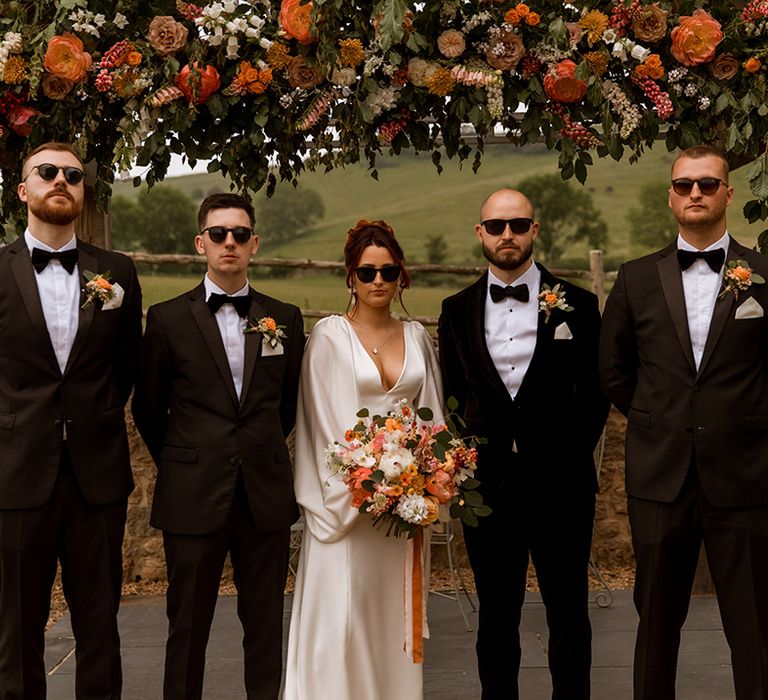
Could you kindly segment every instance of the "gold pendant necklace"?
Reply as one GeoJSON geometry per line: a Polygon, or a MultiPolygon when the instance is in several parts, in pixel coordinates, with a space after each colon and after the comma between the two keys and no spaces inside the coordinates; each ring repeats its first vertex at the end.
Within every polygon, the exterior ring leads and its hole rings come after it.
{"type": "Polygon", "coordinates": [[[392,327],[390,324],[390,328],[384,341],[377,346],[372,346],[372,353],[377,356],[381,347],[383,347],[389,339],[392,333],[392,327]]]}

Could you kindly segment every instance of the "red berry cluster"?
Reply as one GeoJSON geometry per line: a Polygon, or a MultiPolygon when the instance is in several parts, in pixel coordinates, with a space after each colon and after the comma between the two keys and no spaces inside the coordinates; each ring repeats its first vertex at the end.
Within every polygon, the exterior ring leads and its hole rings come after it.
{"type": "Polygon", "coordinates": [[[386,146],[390,145],[396,136],[406,127],[412,116],[410,112],[405,111],[401,117],[394,119],[382,124],[378,128],[378,139],[381,144],[386,146]]]}
{"type": "Polygon", "coordinates": [[[117,67],[120,63],[120,61],[125,54],[130,51],[132,47],[130,41],[125,39],[116,43],[105,52],[98,65],[98,69],[112,69],[117,67]]]}
{"type": "Polygon", "coordinates": [[[399,68],[392,74],[392,84],[399,86],[403,86],[407,84],[408,80],[408,72],[407,68],[399,68]]]}
{"type": "Polygon", "coordinates": [[[559,132],[560,136],[568,139],[574,142],[579,147],[584,149],[595,148],[602,144],[597,136],[581,123],[573,121],[564,106],[553,102],[548,107],[549,112],[559,115],[563,121],[564,125],[559,132]]]}
{"type": "Polygon", "coordinates": [[[674,108],[672,102],[668,93],[660,89],[656,82],[648,78],[641,78],[637,76],[633,76],[633,81],[643,90],[646,95],[655,105],[659,118],[663,120],[669,119],[674,113],[674,108]]]}
{"type": "Polygon", "coordinates": [[[758,22],[767,18],[768,18],[768,0],[752,0],[742,11],[740,15],[740,19],[745,22],[758,22]]]}
{"type": "Polygon", "coordinates": [[[624,30],[630,23],[641,8],[641,4],[640,0],[632,0],[627,4],[625,0],[617,0],[609,19],[609,27],[617,31],[620,36],[624,34],[624,30]]]}
{"type": "Polygon", "coordinates": [[[24,104],[26,100],[26,95],[22,94],[18,94],[8,91],[0,94],[0,114],[8,114],[24,104]]]}
{"type": "Polygon", "coordinates": [[[176,5],[177,9],[185,20],[192,21],[202,16],[203,12],[203,8],[192,3],[184,2],[181,0],[177,0],[176,5]]]}

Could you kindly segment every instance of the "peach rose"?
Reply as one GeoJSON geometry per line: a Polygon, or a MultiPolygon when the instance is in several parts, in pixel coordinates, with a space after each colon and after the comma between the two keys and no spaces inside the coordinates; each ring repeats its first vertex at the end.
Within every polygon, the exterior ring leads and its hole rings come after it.
{"type": "Polygon", "coordinates": [[[49,41],[44,60],[45,69],[55,76],[75,82],[81,82],[85,80],[92,63],[91,55],[85,51],[82,41],[74,35],[65,34],[52,37],[49,41]]]}
{"type": "Polygon", "coordinates": [[[282,0],[279,18],[280,24],[287,35],[295,39],[301,44],[307,45],[316,41],[316,37],[313,34],[313,24],[311,15],[313,6],[312,1],[302,4],[302,0],[282,0]]]}
{"type": "Polygon", "coordinates": [[[220,78],[218,72],[214,66],[210,65],[201,66],[197,63],[184,66],[176,78],[176,84],[189,102],[199,105],[207,101],[220,87],[220,78]]]}
{"type": "Polygon", "coordinates": [[[514,31],[499,31],[490,37],[486,54],[486,61],[490,66],[499,70],[514,70],[526,52],[522,39],[514,31]]]}
{"type": "Polygon", "coordinates": [[[547,96],[558,102],[571,103],[580,101],[586,93],[587,85],[585,81],[575,78],[576,63],[569,59],[565,59],[554,66],[544,77],[544,86],[547,96]]]}
{"type": "Polygon", "coordinates": [[[43,77],[41,85],[43,92],[49,99],[59,101],[64,99],[71,91],[74,85],[73,81],[48,73],[43,77]]]}
{"type": "Polygon", "coordinates": [[[668,12],[659,7],[658,3],[643,7],[638,10],[632,22],[631,28],[635,36],[638,40],[651,43],[656,42],[665,37],[667,28],[667,18],[668,12]]]}
{"type": "Polygon", "coordinates": [[[172,16],[155,16],[150,23],[147,38],[149,43],[158,55],[165,57],[174,54],[185,46],[187,42],[188,30],[184,25],[178,22],[172,16]]]}
{"type": "Polygon", "coordinates": [[[722,80],[728,80],[732,78],[737,74],[739,67],[739,62],[737,58],[731,54],[726,53],[720,55],[715,59],[710,68],[713,76],[717,79],[722,80]]]}
{"type": "Polygon", "coordinates": [[[671,35],[672,42],[671,51],[674,57],[682,64],[690,67],[711,61],[715,57],[716,48],[723,37],[720,23],[705,11],[701,9],[696,9],[691,16],[681,16],[679,25],[672,30],[671,35]]]}
{"type": "Polygon", "coordinates": [[[447,58],[457,58],[463,53],[466,47],[464,36],[460,31],[453,29],[449,29],[440,34],[437,40],[437,45],[440,52],[447,58]]]}
{"type": "Polygon", "coordinates": [[[444,471],[437,471],[425,479],[425,487],[428,493],[436,497],[439,503],[447,503],[454,494],[454,486],[453,481],[450,475],[444,471]]]}

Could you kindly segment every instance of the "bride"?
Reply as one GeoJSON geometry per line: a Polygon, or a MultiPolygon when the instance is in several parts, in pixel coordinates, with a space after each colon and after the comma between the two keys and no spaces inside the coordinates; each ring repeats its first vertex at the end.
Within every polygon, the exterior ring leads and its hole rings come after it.
{"type": "Polygon", "coordinates": [[[326,447],[357,422],[356,413],[363,407],[382,415],[393,408],[404,397],[415,407],[428,406],[439,416],[443,410],[437,358],[429,335],[418,322],[400,321],[391,316],[391,301],[410,285],[402,250],[391,227],[383,221],[361,222],[349,231],[344,253],[351,299],[346,315],[324,318],[313,328],[303,361],[296,429],[295,492],[307,521],[297,575],[289,637],[284,700],[418,700],[423,697],[422,666],[404,653],[405,626],[404,579],[406,552],[412,541],[388,536],[372,526],[371,518],[352,507],[350,492],[339,477],[332,478],[325,461],[326,447]]]}

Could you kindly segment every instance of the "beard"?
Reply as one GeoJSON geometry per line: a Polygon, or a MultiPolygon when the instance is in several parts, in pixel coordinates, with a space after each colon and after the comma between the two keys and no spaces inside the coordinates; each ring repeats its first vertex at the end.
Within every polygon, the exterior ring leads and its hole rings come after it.
{"type": "Polygon", "coordinates": [[[509,247],[498,249],[492,249],[483,242],[482,249],[486,260],[498,268],[507,271],[515,270],[525,263],[531,258],[533,250],[533,239],[525,245],[518,248],[509,247]]]}
{"type": "Polygon", "coordinates": [[[49,197],[45,197],[41,200],[29,201],[29,211],[41,221],[48,224],[60,226],[67,225],[74,221],[81,214],[83,207],[83,201],[76,201],[67,191],[62,194],[70,200],[66,205],[49,201],[49,197]]]}

